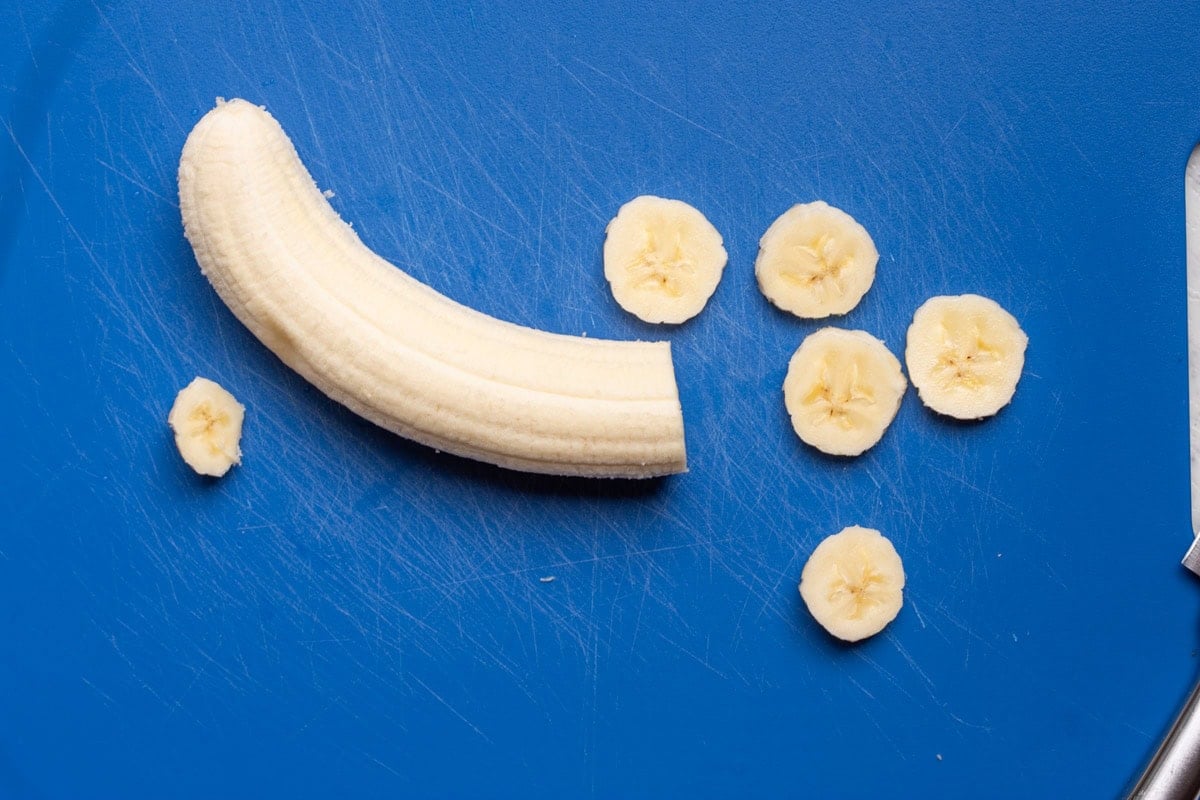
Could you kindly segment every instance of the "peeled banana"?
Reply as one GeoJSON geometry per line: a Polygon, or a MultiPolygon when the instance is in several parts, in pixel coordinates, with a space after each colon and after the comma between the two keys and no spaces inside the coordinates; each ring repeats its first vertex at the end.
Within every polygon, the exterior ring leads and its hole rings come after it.
{"type": "Polygon", "coordinates": [[[898,360],[881,341],[866,332],[826,327],[806,337],[792,357],[783,386],[785,404],[797,435],[806,443],[826,453],[842,456],[857,456],[879,441],[897,413],[907,385],[898,360]]]}
{"type": "Polygon", "coordinates": [[[933,297],[918,309],[908,330],[905,358],[911,379],[925,405],[939,413],[965,420],[991,417],[1011,401],[1022,373],[1028,338],[1014,317],[992,299],[973,294],[933,297]]]}
{"type": "Polygon", "coordinates": [[[231,311],[275,354],[331,398],[390,431],[441,450],[514,469],[564,475],[639,478],[686,471],[683,421],[668,342],[620,342],[552,334],[497,320],[456,303],[405,274],[368,249],[328,203],[301,162],[289,138],[269,112],[243,100],[231,100],[209,111],[189,134],[179,164],[180,205],[185,232],[203,272],[231,311]]]}
{"type": "Polygon", "coordinates": [[[245,409],[226,389],[209,379],[197,377],[178,393],[168,417],[168,422],[174,433],[175,443],[184,461],[199,474],[216,477],[224,476],[232,466],[241,462],[240,442],[245,409]]]}
{"type": "Polygon", "coordinates": [[[605,275],[615,299],[622,308],[646,322],[657,323],[682,323],[698,314],[715,291],[727,262],[727,255],[721,235],[699,210],[681,201],[646,195],[635,198],[622,206],[607,228],[603,252],[605,275]]]}
{"type": "Polygon", "coordinates": [[[816,548],[803,568],[799,590],[808,610],[819,624],[835,637],[850,642],[862,640],[878,633],[895,619],[902,607],[905,576],[901,559],[892,543],[877,530],[852,525],[823,540],[816,548]]]}
{"type": "Polygon", "coordinates": [[[761,238],[755,270],[760,290],[777,307],[803,318],[817,319],[847,313],[856,306],[873,283],[879,255],[873,240],[864,227],[848,214],[822,201],[794,205],[773,222],[761,238]]]}

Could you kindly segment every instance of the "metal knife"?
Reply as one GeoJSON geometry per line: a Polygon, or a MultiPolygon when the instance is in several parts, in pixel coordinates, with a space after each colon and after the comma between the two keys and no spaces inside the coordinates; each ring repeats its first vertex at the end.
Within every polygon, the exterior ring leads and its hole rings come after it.
{"type": "MultiPolygon", "coordinates": [[[[1191,488],[1191,507],[1193,540],[1182,561],[1183,566],[1200,576],[1200,146],[1196,146],[1189,158],[1185,171],[1186,259],[1191,488]]],[[[1191,693],[1174,723],[1130,795],[1130,800],[1196,800],[1200,795],[1200,682],[1191,693]]]]}

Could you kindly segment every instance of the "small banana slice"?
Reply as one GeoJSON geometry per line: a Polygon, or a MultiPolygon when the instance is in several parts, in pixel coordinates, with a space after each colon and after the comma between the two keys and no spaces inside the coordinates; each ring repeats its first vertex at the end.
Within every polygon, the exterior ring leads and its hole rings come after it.
{"type": "Polygon", "coordinates": [[[896,618],[902,606],[905,576],[901,559],[891,542],[875,529],[852,526],[822,540],[803,567],[799,591],[809,611],[819,624],[835,637],[850,642],[862,640],[879,632],[896,618]]]}
{"type": "Polygon", "coordinates": [[[820,200],[794,206],[774,221],[761,238],[755,270],[760,290],[777,307],[803,318],[817,319],[847,313],[856,306],[873,283],[879,255],[873,240],[864,227],[848,214],[820,200]]]}
{"type": "Polygon", "coordinates": [[[907,385],[898,360],[881,341],[866,332],[826,327],[808,336],[792,356],[783,386],[785,404],[796,432],[804,442],[828,454],[844,456],[857,456],[877,443],[897,413],[907,385]]]}
{"type": "Polygon", "coordinates": [[[699,210],[681,201],[646,195],[638,197],[623,205],[607,227],[603,253],[605,274],[615,299],[622,308],[646,322],[657,323],[681,323],[693,317],[703,309],[719,282],[728,258],[721,235],[699,210]]]}
{"type": "Polygon", "coordinates": [[[197,377],[178,393],[168,417],[168,422],[174,432],[176,445],[184,461],[199,474],[217,477],[223,476],[235,464],[240,463],[241,453],[239,446],[245,409],[229,392],[218,384],[205,378],[197,377]]]}
{"type": "Polygon", "coordinates": [[[960,419],[979,419],[993,415],[1011,401],[1022,372],[1028,338],[1014,317],[993,300],[974,294],[932,297],[918,309],[908,330],[905,357],[909,373],[922,401],[936,412],[960,419]]]}

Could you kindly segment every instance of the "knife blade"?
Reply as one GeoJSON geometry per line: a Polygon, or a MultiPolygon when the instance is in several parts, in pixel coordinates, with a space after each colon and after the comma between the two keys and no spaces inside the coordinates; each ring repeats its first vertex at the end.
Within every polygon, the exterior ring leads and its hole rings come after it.
{"type": "MultiPolygon", "coordinates": [[[[1184,178],[1185,200],[1189,411],[1190,466],[1192,541],[1182,560],[1183,566],[1200,576],[1200,442],[1200,146],[1196,146],[1188,159],[1184,178]]],[[[1130,800],[1196,800],[1200,795],[1200,682],[1189,695],[1183,708],[1130,795],[1130,800]]]]}
{"type": "Polygon", "coordinates": [[[1192,151],[1185,170],[1186,279],[1187,295],[1188,363],[1191,508],[1193,540],[1183,559],[1184,566],[1194,573],[1200,576],[1200,145],[1192,151]]]}

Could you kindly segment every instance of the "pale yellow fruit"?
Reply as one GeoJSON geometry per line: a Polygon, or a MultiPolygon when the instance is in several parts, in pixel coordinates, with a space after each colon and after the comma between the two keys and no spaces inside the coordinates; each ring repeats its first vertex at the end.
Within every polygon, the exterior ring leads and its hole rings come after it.
{"type": "Polygon", "coordinates": [[[847,313],[857,305],[873,283],[879,256],[873,240],[864,227],[848,214],[820,200],[794,206],[774,221],[761,238],[755,270],[760,290],[775,305],[800,317],[816,319],[847,313]]]}
{"type": "Polygon", "coordinates": [[[826,327],[808,336],[792,356],[783,386],[785,404],[797,435],[806,443],[826,453],[842,456],[857,456],[879,441],[897,413],[907,385],[898,360],[881,341],[865,332],[826,327]]]}
{"type": "Polygon", "coordinates": [[[905,576],[901,559],[892,543],[877,530],[852,526],[822,540],[803,567],[799,591],[809,611],[817,622],[835,637],[850,642],[862,640],[878,633],[895,619],[902,607],[905,576]]]}
{"type": "Polygon", "coordinates": [[[960,419],[979,419],[993,415],[1011,401],[1022,373],[1028,338],[1014,317],[993,300],[974,294],[932,297],[918,309],[908,330],[905,358],[911,379],[925,405],[937,412],[960,419]]]}
{"type": "Polygon", "coordinates": [[[615,299],[622,308],[646,322],[657,323],[681,323],[693,317],[702,310],[716,289],[728,259],[721,235],[699,210],[681,201],[646,195],[635,198],[622,206],[607,228],[603,252],[605,275],[615,299]]]}
{"type": "Polygon", "coordinates": [[[209,379],[198,377],[179,392],[168,416],[168,422],[174,432],[175,443],[184,461],[199,474],[217,477],[223,476],[235,464],[240,463],[241,456],[240,445],[245,409],[227,390],[209,379]]]}
{"type": "Polygon", "coordinates": [[[231,100],[206,113],[188,136],[179,164],[180,209],[186,235],[207,278],[234,315],[279,358],[331,398],[387,430],[440,450],[513,469],[563,475],[642,478],[687,470],[682,415],[668,342],[623,342],[561,335],[520,326],[484,315],[435,292],[372,252],[330,206],[277,121],[266,111],[243,100],[231,100]]]}

